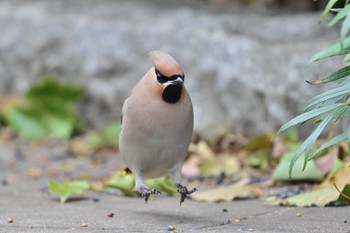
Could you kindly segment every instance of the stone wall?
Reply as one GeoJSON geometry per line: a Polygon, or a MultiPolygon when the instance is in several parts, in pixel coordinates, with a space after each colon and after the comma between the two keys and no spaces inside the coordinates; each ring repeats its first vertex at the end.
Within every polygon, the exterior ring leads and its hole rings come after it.
{"type": "Polygon", "coordinates": [[[274,130],[294,116],[303,104],[312,96],[328,86],[308,86],[304,80],[313,80],[334,70],[342,65],[339,59],[324,61],[308,66],[308,61],[314,53],[337,40],[337,31],[318,24],[320,13],[281,14],[277,12],[259,12],[212,5],[201,1],[178,1],[76,0],[55,1],[37,0],[1,0],[0,8],[0,91],[3,96],[24,91],[43,74],[51,74],[63,81],[83,84],[87,91],[79,106],[81,116],[89,127],[100,127],[113,120],[120,118],[122,103],[131,87],[137,82],[151,65],[147,58],[147,53],[155,48],[171,53],[186,71],[186,84],[192,97],[195,108],[195,128],[201,132],[211,125],[219,125],[253,134],[258,134],[274,130]]]}

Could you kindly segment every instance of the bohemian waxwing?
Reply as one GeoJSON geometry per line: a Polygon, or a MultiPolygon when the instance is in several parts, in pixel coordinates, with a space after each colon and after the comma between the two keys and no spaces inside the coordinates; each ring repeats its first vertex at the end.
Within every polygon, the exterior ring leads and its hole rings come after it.
{"type": "Polygon", "coordinates": [[[188,150],[193,130],[193,112],[192,103],[189,95],[183,84],[185,77],[183,70],[175,60],[168,54],[160,51],[151,51],[149,56],[154,65],[133,88],[123,105],[122,114],[122,127],[119,145],[122,157],[128,168],[133,174],[136,180],[135,189],[142,194],[146,202],[151,194],[161,194],[160,191],[154,189],[150,190],[144,182],[144,179],[160,177],[166,175],[170,175],[174,184],[181,195],[180,204],[183,202],[187,194],[193,193],[197,189],[189,190],[181,184],[181,174],[182,166],[188,150]]]}

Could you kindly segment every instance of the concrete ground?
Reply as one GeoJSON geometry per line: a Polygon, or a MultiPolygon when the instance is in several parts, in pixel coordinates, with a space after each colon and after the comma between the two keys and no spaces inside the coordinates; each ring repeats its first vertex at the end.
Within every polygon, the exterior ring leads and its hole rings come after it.
{"type": "Polygon", "coordinates": [[[46,142],[40,145],[17,142],[0,141],[0,232],[109,232],[164,232],[163,228],[174,224],[176,233],[195,232],[315,232],[350,232],[350,207],[300,208],[273,206],[266,205],[262,200],[250,200],[221,203],[214,203],[198,202],[188,199],[180,207],[179,202],[179,194],[174,197],[158,196],[150,198],[149,203],[145,204],[143,198],[130,198],[103,193],[89,192],[84,193],[82,198],[78,198],[61,205],[57,195],[51,195],[39,190],[50,179],[56,180],[63,177],[83,177],[87,176],[91,179],[101,180],[113,171],[121,164],[120,157],[115,155],[115,152],[107,154],[99,154],[92,157],[87,156],[75,158],[69,155],[63,144],[46,142]],[[114,217],[108,217],[108,213],[114,213],[114,217]],[[14,219],[12,223],[8,223],[8,218],[14,219]],[[82,227],[83,222],[89,225],[86,227],[82,227]],[[93,201],[97,195],[99,202],[93,201]],[[295,216],[300,213],[300,217],[295,216]],[[240,222],[235,222],[236,218],[240,222]]]}
{"type": "Polygon", "coordinates": [[[303,232],[350,232],[350,207],[304,208],[270,206],[259,200],[237,201],[222,203],[214,203],[196,202],[188,199],[180,207],[179,202],[179,196],[171,197],[162,196],[151,198],[147,204],[140,198],[131,198],[105,194],[100,194],[98,203],[93,200],[97,193],[86,193],[83,198],[68,202],[64,204],[60,204],[57,197],[39,191],[41,182],[30,179],[25,181],[21,179],[0,187],[0,232],[164,232],[162,228],[172,225],[176,227],[175,232],[303,232]],[[114,217],[107,217],[108,213],[114,213],[114,217]],[[87,223],[89,227],[82,227],[82,223],[87,223]],[[9,223],[7,218],[12,218],[13,222],[9,223]],[[296,218],[297,213],[302,215],[296,218]],[[239,222],[234,221],[239,218],[239,222]]]}

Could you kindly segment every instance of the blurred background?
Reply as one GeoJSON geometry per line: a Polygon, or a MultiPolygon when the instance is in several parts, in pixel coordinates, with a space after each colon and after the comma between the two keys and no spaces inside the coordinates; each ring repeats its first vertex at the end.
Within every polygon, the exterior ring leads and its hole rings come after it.
{"type": "MultiPolygon", "coordinates": [[[[310,60],[315,53],[337,42],[339,38],[339,25],[328,27],[329,17],[320,25],[320,16],[328,1],[324,0],[190,0],[1,0],[0,5],[0,177],[2,186],[14,185],[26,190],[26,185],[41,186],[40,191],[61,192],[61,202],[78,189],[110,192],[134,196],[132,176],[122,171],[125,167],[118,153],[118,141],[122,105],[130,90],[152,65],[147,56],[151,50],[163,50],[172,55],[185,70],[186,84],[193,101],[195,118],[195,132],[183,170],[184,182],[203,190],[232,184],[225,192],[212,192],[207,196],[198,191],[190,196],[197,200],[215,201],[262,197],[284,199],[315,188],[315,184],[324,180],[334,189],[329,180],[334,178],[337,182],[336,172],[348,166],[348,146],[346,140],[322,152],[322,158],[310,161],[305,172],[301,172],[304,162],[302,156],[295,164],[296,170],[291,181],[288,175],[291,159],[301,144],[302,139],[311,132],[312,124],[302,125],[299,132],[290,131],[272,141],[272,137],[281,126],[298,114],[304,104],[312,97],[329,89],[333,85],[310,85],[304,82],[317,80],[345,65],[340,57],[322,60],[310,65],[310,60]],[[83,179],[83,183],[64,183],[61,189],[54,181],[72,181],[83,179]],[[307,183],[295,187],[293,181],[307,183]]],[[[161,178],[148,185],[169,194],[177,193],[168,178],[161,178]]],[[[314,196],[303,206],[335,204],[340,194],[319,204],[313,201],[325,199],[314,196]]],[[[339,188],[350,191],[349,180],[339,188]]],[[[340,177],[350,177],[348,168],[340,177]]],[[[332,130],[327,136],[330,140],[334,135],[332,130]]],[[[336,3],[344,7],[344,0],[336,3]]],[[[316,145],[326,141],[319,140],[316,145]]]]}
{"type": "Polygon", "coordinates": [[[305,80],[313,80],[325,75],[342,64],[335,59],[308,66],[308,62],[314,53],[336,41],[338,37],[336,28],[327,28],[326,24],[318,24],[320,12],[328,1],[260,0],[203,0],[185,1],[157,0],[139,1],[107,0],[99,1],[85,0],[55,1],[33,0],[29,1],[13,0],[0,1],[0,92],[2,97],[24,92],[45,75],[49,75],[61,82],[77,84],[83,87],[83,93],[78,105],[78,114],[84,127],[91,128],[100,128],[120,118],[122,104],[132,86],[141,78],[151,65],[147,57],[149,51],[157,49],[170,53],[186,71],[186,85],[192,97],[195,110],[195,131],[203,133],[221,133],[226,130],[237,130],[252,136],[274,131],[294,116],[308,99],[326,87],[306,85],[305,80]]]}

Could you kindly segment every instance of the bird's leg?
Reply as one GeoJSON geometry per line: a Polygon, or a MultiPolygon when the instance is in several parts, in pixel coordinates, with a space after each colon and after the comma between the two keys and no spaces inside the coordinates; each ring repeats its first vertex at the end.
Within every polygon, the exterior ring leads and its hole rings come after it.
{"type": "Polygon", "coordinates": [[[180,206],[187,196],[188,195],[193,193],[194,192],[198,190],[195,188],[191,189],[193,190],[188,190],[186,186],[182,186],[181,184],[178,184],[176,185],[178,189],[177,192],[179,192],[181,196],[180,201],[180,206]]]}
{"type": "Polygon", "coordinates": [[[181,185],[182,181],[181,183],[182,177],[181,173],[182,167],[182,163],[179,163],[174,167],[171,176],[172,174],[172,179],[174,185],[178,188],[177,192],[180,193],[181,196],[180,201],[180,206],[184,201],[187,195],[191,194],[197,190],[196,188],[193,189],[189,191],[187,188],[187,187],[181,185]]]}
{"type": "Polygon", "coordinates": [[[162,193],[160,191],[153,188],[154,189],[148,190],[150,189],[145,189],[142,193],[142,197],[143,197],[147,205],[147,202],[149,198],[150,195],[153,194],[159,194],[161,195],[162,193]]]}
{"type": "Polygon", "coordinates": [[[151,189],[151,190],[146,186],[143,180],[139,176],[137,179],[136,177],[136,182],[135,189],[139,192],[140,192],[146,203],[147,205],[147,202],[151,194],[162,194],[161,192],[155,189],[151,189]]]}

